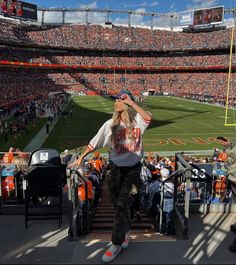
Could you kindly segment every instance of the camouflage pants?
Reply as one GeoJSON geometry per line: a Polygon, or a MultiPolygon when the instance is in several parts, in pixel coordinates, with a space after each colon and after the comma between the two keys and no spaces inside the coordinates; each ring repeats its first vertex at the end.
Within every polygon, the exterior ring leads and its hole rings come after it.
{"type": "Polygon", "coordinates": [[[125,233],[130,229],[130,199],[131,197],[130,192],[133,184],[139,191],[141,184],[140,174],[141,168],[141,163],[139,163],[134,166],[130,167],[118,167],[113,164],[112,163],[110,173],[106,177],[110,198],[115,210],[115,216],[113,224],[112,241],[113,244],[119,245],[123,242],[125,237],[125,233]]]}

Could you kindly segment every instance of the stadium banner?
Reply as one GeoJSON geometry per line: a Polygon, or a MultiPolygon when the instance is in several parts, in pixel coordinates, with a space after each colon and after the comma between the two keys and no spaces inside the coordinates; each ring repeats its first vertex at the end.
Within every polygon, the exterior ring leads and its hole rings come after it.
{"type": "MultiPolygon", "coordinates": [[[[210,71],[221,70],[227,70],[228,66],[227,65],[223,66],[224,65],[216,66],[203,66],[205,65],[199,66],[167,66],[169,67],[163,66],[155,66],[151,67],[139,66],[133,67],[135,66],[116,66],[94,65],[89,66],[85,65],[77,65],[57,64],[53,64],[25,62],[9,61],[1,61],[0,59],[0,65],[15,67],[20,67],[24,68],[28,67],[33,68],[37,68],[58,69],[81,69],[102,70],[102,71],[106,70],[110,70],[114,71],[115,70],[138,71],[142,70],[143,71],[153,71],[158,72],[173,71],[194,70],[202,70],[206,71],[206,70],[210,71]]],[[[236,69],[236,67],[233,67],[233,69],[236,69]]]]}
{"type": "Polygon", "coordinates": [[[24,2],[17,0],[0,0],[0,14],[4,15],[6,17],[15,18],[25,20],[30,20],[37,21],[37,5],[36,5],[29,3],[24,2]]]}
{"type": "Polygon", "coordinates": [[[192,11],[184,11],[186,12],[182,12],[179,17],[179,26],[186,26],[193,25],[193,18],[194,12],[192,11]]]}
{"type": "Polygon", "coordinates": [[[224,18],[224,6],[219,6],[217,7],[205,9],[194,10],[194,14],[193,25],[195,26],[206,25],[215,24],[219,24],[223,22],[224,18]]]}

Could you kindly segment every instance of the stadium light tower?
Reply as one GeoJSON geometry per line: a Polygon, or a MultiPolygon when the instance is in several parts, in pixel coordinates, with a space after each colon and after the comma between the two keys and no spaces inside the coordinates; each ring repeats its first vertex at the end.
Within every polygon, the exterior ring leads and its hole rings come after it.
{"type": "Polygon", "coordinates": [[[65,22],[65,8],[62,8],[62,23],[64,26],[65,22]]]}
{"type": "Polygon", "coordinates": [[[107,21],[105,22],[109,22],[110,18],[110,16],[111,10],[109,9],[107,9],[107,21]]]}
{"type": "Polygon", "coordinates": [[[42,10],[42,15],[41,19],[42,23],[42,27],[44,25],[45,17],[45,7],[43,7],[42,10]]]}
{"type": "Polygon", "coordinates": [[[154,22],[154,13],[152,13],[151,16],[151,30],[153,30],[154,22]]]}
{"type": "Polygon", "coordinates": [[[88,12],[89,8],[87,6],[86,9],[86,13],[85,18],[86,22],[85,20],[87,26],[88,24],[88,12]]]}
{"type": "Polygon", "coordinates": [[[171,32],[173,29],[173,22],[174,14],[172,12],[170,15],[170,26],[171,32]]]}
{"type": "Polygon", "coordinates": [[[128,25],[130,28],[131,24],[131,17],[132,11],[129,10],[128,13],[128,25]]]}

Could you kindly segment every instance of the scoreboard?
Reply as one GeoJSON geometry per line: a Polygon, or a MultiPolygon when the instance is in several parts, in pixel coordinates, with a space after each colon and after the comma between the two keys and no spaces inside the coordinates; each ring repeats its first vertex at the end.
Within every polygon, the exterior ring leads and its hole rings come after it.
{"type": "Polygon", "coordinates": [[[37,5],[17,0],[0,0],[0,14],[6,17],[22,19],[23,20],[28,20],[37,21],[37,5]]]}
{"type": "Polygon", "coordinates": [[[180,13],[179,20],[179,25],[182,26],[195,26],[193,27],[202,26],[206,26],[223,23],[224,19],[224,6],[219,6],[215,7],[202,9],[191,10],[185,11],[180,13]]]}

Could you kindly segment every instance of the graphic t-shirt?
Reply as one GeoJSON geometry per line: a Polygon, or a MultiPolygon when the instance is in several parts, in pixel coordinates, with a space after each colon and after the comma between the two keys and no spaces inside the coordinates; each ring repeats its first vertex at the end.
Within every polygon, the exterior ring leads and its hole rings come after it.
{"type": "Polygon", "coordinates": [[[132,166],[139,162],[143,156],[143,152],[142,137],[146,129],[150,123],[150,120],[144,120],[138,112],[135,117],[134,123],[134,127],[132,131],[132,137],[129,137],[129,132],[125,124],[121,121],[119,126],[117,129],[115,137],[116,146],[114,147],[111,141],[111,129],[112,119],[110,119],[104,123],[98,132],[90,142],[88,146],[89,149],[92,150],[99,148],[105,147],[109,147],[110,159],[115,165],[120,166],[132,166]]]}

